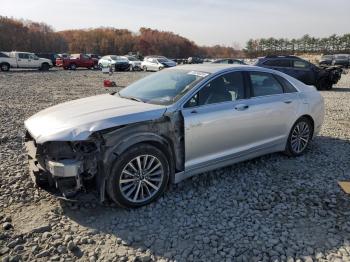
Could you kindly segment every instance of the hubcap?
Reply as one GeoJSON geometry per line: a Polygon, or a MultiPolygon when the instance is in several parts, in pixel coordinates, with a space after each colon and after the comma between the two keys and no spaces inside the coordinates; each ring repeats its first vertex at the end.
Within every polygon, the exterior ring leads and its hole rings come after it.
{"type": "Polygon", "coordinates": [[[307,146],[309,141],[310,135],[310,130],[309,125],[305,122],[299,122],[295,127],[292,132],[291,139],[291,146],[295,153],[301,153],[307,146]]]}
{"type": "Polygon", "coordinates": [[[160,161],[157,157],[150,155],[141,155],[131,160],[131,161],[126,164],[124,168],[120,177],[119,183],[119,187],[122,194],[127,200],[136,203],[143,202],[151,198],[159,191],[164,178],[164,170],[162,165],[160,161]]]}

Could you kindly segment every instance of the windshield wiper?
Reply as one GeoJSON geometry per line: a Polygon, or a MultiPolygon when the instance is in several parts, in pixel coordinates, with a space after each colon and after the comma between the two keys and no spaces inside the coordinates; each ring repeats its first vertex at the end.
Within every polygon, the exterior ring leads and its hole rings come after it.
{"type": "Polygon", "coordinates": [[[119,97],[128,99],[144,103],[146,102],[136,97],[134,97],[124,96],[120,95],[120,92],[116,93],[120,96],[119,97]]]}

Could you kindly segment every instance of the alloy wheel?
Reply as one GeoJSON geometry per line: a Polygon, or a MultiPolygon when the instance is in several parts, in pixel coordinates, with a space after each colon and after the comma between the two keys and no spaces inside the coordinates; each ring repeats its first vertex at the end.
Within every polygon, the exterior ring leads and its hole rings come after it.
{"type": "Polygon", "coordinates": [[[161,188],[162,183],[164,178],[164,169],[161,162],[157,157],[150,155],[139,155],[127,163],[123,169],[119,181],[119,185],[120,191],[124,198],[131,202],[136,203],[144,202],[151,198],[158,193],[161,188]]]}
{"type": "Polygon", "coordinates": [[[293,151],[298,154],[304,151],[307,146],[309,142],[310,136],[310,128],[307,122],[301,121],[300,120],[295,126],[292,132],[290,141],[293,151]]]}

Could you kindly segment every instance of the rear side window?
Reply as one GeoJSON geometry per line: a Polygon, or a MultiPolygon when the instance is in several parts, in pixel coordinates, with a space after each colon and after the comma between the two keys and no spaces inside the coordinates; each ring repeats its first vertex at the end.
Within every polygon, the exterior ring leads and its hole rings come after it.
{"type": "Polygon", "coordinates": [[[280,94],[284,93],[283,88],[282,86],[272,74],[260,72],[251,72],[249,73],[250,77],[250,80],[253,94],[251,95],[254,97],[264,96],[271,95],[280,94]]]}
{"type": "Polygon", "coordinates": [[[293,63],[293,67],[296,68],[308,68],[308,64],[306,62],[298,60],[294,60],[293,63]]]}
{"type": "Polygon", "coordinates": [[[263,63],[263,64],[267,66],[282,67],[290,67],[290,61],[287,59],[275,59],[273,60],[269,60],[263,63]]]}
{"type": "Polygon", "coordinates": [[[29,59],[29,54],[25,53],[19,53],[18,55],[20,59],[29,59]]]}
{"type": "Polygon", "coordinates": [[[284,93],[290,93],[297,92],[297,90],[295,88],[289,81],[282,77],[278,75],[274,75],[283,86],[284,90],[284,93]]]}

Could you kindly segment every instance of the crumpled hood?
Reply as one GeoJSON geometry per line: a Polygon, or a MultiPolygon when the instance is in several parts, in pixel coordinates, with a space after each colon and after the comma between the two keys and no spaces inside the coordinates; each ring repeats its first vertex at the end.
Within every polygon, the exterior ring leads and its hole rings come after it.
{"type": "Polygon", "coordinates": [[[67,141],[84,140],[88,138],[90,134],[96,131],[127,124],[150,120],[154,120],[161,117],[166,110],[165,106],[149,104],[122,98],[115,95],[105,94],[66,102],[43,110],[32,116],[25,121],[25,127],[33,137],[37,143],[43,143],[49,141],[67,141]]]}

